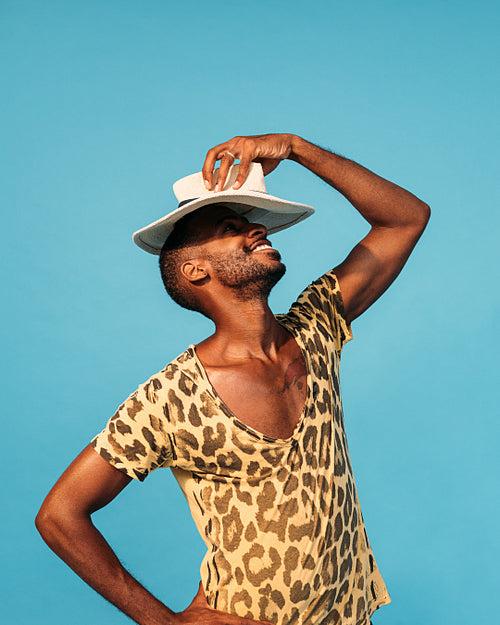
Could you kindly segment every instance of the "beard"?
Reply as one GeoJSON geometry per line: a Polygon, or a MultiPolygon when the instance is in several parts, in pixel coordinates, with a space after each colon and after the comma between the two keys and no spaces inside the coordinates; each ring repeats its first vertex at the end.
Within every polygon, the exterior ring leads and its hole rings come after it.
{"type": "Polygon", "coordinates": [[[274,286],[281,278],[285,274],[286,268],[282,262],[279,252],[275,250],[265,253],[271,255],[273,260],[278,262],[269,263],[260,261],[250,249],[246,248],[223,256],[210,255],[207,257],[212,267],[214,275],[223,285],[232,288],[240,300],[245,301],[256,299],[266,298],[274,286]]]}

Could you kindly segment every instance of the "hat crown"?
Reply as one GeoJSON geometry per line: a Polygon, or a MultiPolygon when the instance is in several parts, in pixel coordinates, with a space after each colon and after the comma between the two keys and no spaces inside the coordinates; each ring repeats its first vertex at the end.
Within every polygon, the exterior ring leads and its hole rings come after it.
{"type": "MultiPolygon", "coordinates": [[[[246,191],[254,191],[266,193],[263,170],[260,163],[251,163],[247,177],[244,182],[237,190],[232,189],[239,171],[239,165],[232,165],[229,170],[223,190],[227,194],[231,194],[240,195],[246,191]]],[[[210,198],[214,196],[214,191],[206,189],[203,178],[202,173],[199,172],[180,179],[174,183],[173,188],[174,193],[179,203],[198,198],[210,198]]],[[[214,188],[218,177],[219,172],[219,168],[214,170],[214,188]]]]}

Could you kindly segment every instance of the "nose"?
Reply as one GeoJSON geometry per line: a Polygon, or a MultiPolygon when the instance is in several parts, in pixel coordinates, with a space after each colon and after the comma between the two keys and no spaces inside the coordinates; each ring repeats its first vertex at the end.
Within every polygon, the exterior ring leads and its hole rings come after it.
{"type": "Polygon", "coordinates": [[[260,237],[267,238],[267,229],[264,225],[256,223],[249,223],[247,229],[247,233],[249,237],[254,238],[260,237]]]}

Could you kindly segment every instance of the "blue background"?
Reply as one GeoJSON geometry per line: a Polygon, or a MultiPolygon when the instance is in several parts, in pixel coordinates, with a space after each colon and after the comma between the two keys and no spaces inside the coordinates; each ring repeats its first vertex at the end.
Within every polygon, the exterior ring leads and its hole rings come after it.
{"type": "MultiPolygon", "coordinates": [[[[238,133],[293,132],[356,160],[410,190],[432,206],[431,223],[398,281],[353,327],[355,336],[343,355],[343,397],[352,460],[369,537],[394,603],[374,614],[375,625],[489,623],[497,612],[498,534],[498,369],[497,352],[499,196],[497,151],[499,143],[498,2],[288,1],[219,2],[3,0],[0,6],[0,44],[2,100],[3,346],[4,465],[2,530],[2,616],[8,624],[123,623],[128,620],[83,584],[40,540],[32,523],[41,501],[61,472],[135,387],[186,348],[211,332],[211,324],[195,314],[182,311],[164,295],[154,258],[131,244],[131,233],[176,206],[170,185],[178,178],[201,169],[206,150],[238,133]]],[[[107,509],[95,515],[96,523],[133,573],[173,609],[182,609],[195,592],[203,547],[178,488],[169,471],[157,471],[143,484],[132,484],[107,509]]],[[[266,180],[270,193],[316,206],[315,217],[273,238],[289,269],[271,298],[274,311],[283,311],[308,282],[341,261],[367,230],[366,224],[341,196],[296,163],[285,162],[266,180]]]]}

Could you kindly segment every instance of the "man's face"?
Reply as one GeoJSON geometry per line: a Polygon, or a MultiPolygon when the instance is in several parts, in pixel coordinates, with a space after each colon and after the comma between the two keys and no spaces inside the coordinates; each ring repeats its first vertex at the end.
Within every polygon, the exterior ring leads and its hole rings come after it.
{"type": "Polygon", "coordinates": [[[267,238],[267,229],[259,224],[250,224],[248,220],[226,205],[206,206],[195,213],[189,227],[194,228],[197,236],[197,245],[203,257],[208,263],[209,273],[222,284],[236,290],[240,299],[250,299],[262,295],[267,296],[272,288],[285,273],[285,267],[277,250],[273,249],[267,238]]]}

